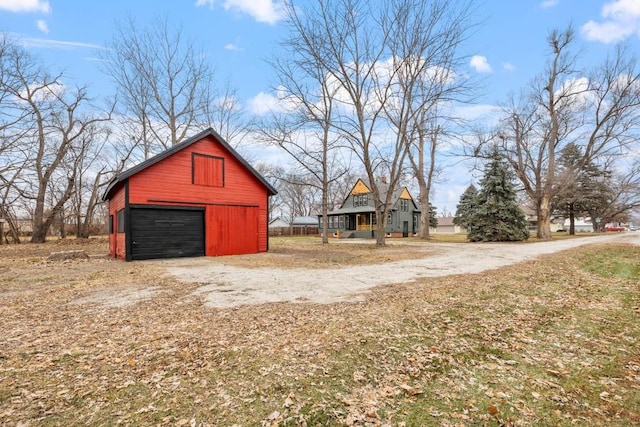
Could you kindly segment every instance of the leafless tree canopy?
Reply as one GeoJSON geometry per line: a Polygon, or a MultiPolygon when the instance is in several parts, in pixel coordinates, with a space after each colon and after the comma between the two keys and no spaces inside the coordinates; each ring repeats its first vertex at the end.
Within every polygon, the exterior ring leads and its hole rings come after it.
{"type": "MultiPolygon", "coordinates": [[[[455,50],[463,40],[468,28],[471,1],[441,1],[393,0],[381,3],[356,0],[318,0],[302,5],[288,3],[288,23],[292,32],[286,43],[293,56],[293,63],[282,60],[273,62],[284,83],[286,101],[295,107],[302,104],[302,118],[314,121],[323,132],[320,138],[326,148],[331,147],[328,138],[347,146],[363,168],[373,191],[377,217],[385,218],[391,208],[392,194],[406,172],[407,155],[412,145],[426,134],[425,123],[438,102],[445,102],[461,89],[460,83],[451,84],[455,79],[454,67],[461,61],[455,50]],[[377,178],[386,176],[390,185],[388,191],[380,191],[377,178]]],[[[424,151],[416,148],[415,166],[428,193],[424,151]]],[[[377,221],[377,244],[385,244],[384,221],[377,221]]],[[[294,125],[279,133],[290,137],[298,130],[294,125]]],[[[294,157],[301,158],[300,153],[310,151],[298,145],[294,157]]]]}
{"type": "Polygon", "coordinates": [[[109,48],[103,51],[105,71],[116,84],[124,131],[130,140],[127,151],[142,150],[142,157],[146,158],[179,142],[196,131],[212,126],[231,143],[235,143],[246,126],[242,119],[234,90],[229,83],[219,86],[215,84],[213,68],[206,52],[196,46],[195,42],[186,38],[180,28],[174,30],[167,18],[155,22],[153,26],[141,29],[131,17],[119,26],[109,48]]]}
{"type": "Polygon", "coordinates": [[[635,58],[620,45],[595,71],[581,70],[578,65],[578,56],[574,53],[575,33],[571,27],[564,31],[552,31],[548,37],[549,60],[544,71],[533,83],[531,89],[518,100],[514,100],[505,107],[502,128],[497,135],[497,142],[511,163],[526,193],[534,203],[538,219],[537,235],[541,238],[550,238],[551,204],[557,172],[556,161],[562,149],[570,143],[576,144],[584,155],[575,164],[579,168],[590,162],[610,162],[611,156],[619,156],[629,152],[638,140],[640,128],[640,73],[635,58]]]}

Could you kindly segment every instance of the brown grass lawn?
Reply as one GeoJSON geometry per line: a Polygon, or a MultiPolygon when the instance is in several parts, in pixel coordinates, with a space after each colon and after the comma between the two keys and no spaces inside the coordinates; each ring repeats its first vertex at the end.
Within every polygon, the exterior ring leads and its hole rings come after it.
{"type": "MultiPolygon", "coordinates": [[[[165,276],[160,261],[126,263],[102,257],[107,252],[104,238],[84,243],[73,241],[0,247],[0,425],[108,425],[289,426],[340,425],[447,426],[484,425],[489,426],[636,425],[640,423],[640,247],[617,245],[584,247],[481,274],[421,280],[415,283],[377,288],[364,302],[323,305],[282,303],[221,309],[205,308],[201,297],[191,294],[198,284],[185,284],[165,276]],[[155,294],[135,304],[107,304],[108,298],[86,298],[93,295],[115,295],[134,286],[153,287],[155,294]],[[49,252],[82,248],[95,256],[88,260],[47,261],[49,252]]],[[[415,243],[376,248],[366,244],[321,246],[314,239],[272,240],[272,251],[260,260],[266,265],[286,265],[293,259],[315,269],[352,263],[371,264],[371,275],[386,261],[428,255],[438,243],[415,243]]],[[[235,257],[231,262],[248,265],[247,257],[235,257]]]]}

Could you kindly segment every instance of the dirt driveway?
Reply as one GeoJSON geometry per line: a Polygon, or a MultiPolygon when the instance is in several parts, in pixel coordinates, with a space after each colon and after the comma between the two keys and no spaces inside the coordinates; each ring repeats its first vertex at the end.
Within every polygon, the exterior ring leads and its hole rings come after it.
{"type": "MultiPolygon", "coordinates": [[[[589,244],[618,243],[640,244],[640,231],[582,238],[534,243],[455,244],[439,243],[432,245],[416,245],[416,250],[425,251],[425,257],[386,263],[376,266],[366,265],[350,266],[326,269],[288,268],[254,268],[240,267],[226,264],[224,258],[199,258],[168,260],[163,262],[166,271],[180,281],[201,284],[194,293],[203,296],[207,306],[220,308],[274,302],[297,302],[330,303],[344,301],[358,301],[364,299],[366,292],[376,286],[410,282],[422,277],[437,277],[460,274],[472,274],[532,259],[538,256],[589,244]]],[[[332,244],[349,244],[351,240],[332,244]]]]}

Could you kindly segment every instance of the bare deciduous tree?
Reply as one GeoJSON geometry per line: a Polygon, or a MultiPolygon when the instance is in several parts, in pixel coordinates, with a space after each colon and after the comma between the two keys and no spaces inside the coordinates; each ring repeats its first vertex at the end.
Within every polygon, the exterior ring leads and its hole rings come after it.
{"type": "Polygon", "coordinates": [[[419,94],[418,85],[427,83],[426,76],[440,65],[448,69],[456,60],[451,56],[464,33],[454,34],[467,23],[463,20],[457,23],[456,18],[466,17],[467,10],[462,7],[466,2],[395,0],[381,3],[358,0],[318,0],[302,5],[289,3],[289,15],[298,56],[304,59],[303,63],[323,84],[316,80],[315,90],[319,95],[325,87],[332,100],[331,127],[350,148],[362,165],[373,194],[376,216],[376,244],[385,244],[385,218],[392,207],[393,195],[406,171],[405,162],[411,141],[411,125],[419,128],[417,114],[433,105],[435,97],[426,90],[419,94]],[[378,180],[381,176],[387,177],[386,184],[378,180]]]}
{"type": "Polygon", "coordinates": [[[191,133],[206,127],[215,120],[216,112],[223,111],[227,116],[217,116],[227,128],[221,130],[228,135],[233,135],[234,131],[230,129],[232,114],[236,105],[229,105],[233,99],[229,90],[218,97],[213,82],[214,73],[205,53],[183,35],[181,29],[173,30],[167,19],[155,21],[152,27],[140,28],[131,17],[126,23],[120,25],[108,49],[103,50],[105,72],[111,76],[116,85],[124,119],[128,124],[126,131],[134,146],[142,149],[144,158],[178,143],[191,133]]]}
{"type": "Polygon", "coordinates": [[[445,130],[450,127],[441,122],[455,123],[455,117],[444,117],[441,112],[450,109],[453,103],[470,99],[473,92],[468,79],[456,71],[465,61],[465,57],[458,52],[461,44],[465,41],[474,24],[469,20],[474,11],[472,1],[443,1],[423,2],[407,1],[398,3],[401,16],[389,40],[395,57],[403,58],[396,66],[398,73],[393,89],[397,100],[385,107],[385,111],[397,134],[406,138],[409,150],[408,157],[418,184],[420,205],[422,209],[418,238],[429,239],[430,217],[429,210],[431,189],[437,169],[436,155],[441,148],[445,130]]]}
{"type": "Polygon", "coordinates": [[[271,117],[260,125],[259,135],[267,142],[278,146],[293,158],[300,174],[310,178],[301,180],[318,189],[321,194],[320,212],[322,216],[321,234],[323,244],[328,244],[328,233],[329,190],[331,183],[343,176],[347,169],[345,162],[340,161],[339,135],[332,131],[332,121],[336,106],[336,87],[327,80],[327,71],[314,55],[322,49],[323,39],[300,37],[316,29],[308,27],[309,23],[301,17],[291,3],[288,3],[287,14],[290,34],[281,44],[286,55],[280,55],[270,62],[278,77],[277,90],[284,111],[273,112],[271,117]]]}
{"type": "Polygon", "coordinates": [[[499,134],[502,150],[513,167],[529,198],[534,202],[538,220],[537,237],[544,239],[550,239],[551,206],[556,176],[556,159],[567,144],[574,143],[581,148],[583,154],[576,164],[577,169],[604,156],[624,153],[637,140],[640,127],[640,76],[635,57],[619,46],[599,68],[590,74],[579,70],[576,56],[571,51],[576,35],[571,27],[564,31],[552,31],[548,38],[551,55],[545,71],[534,83],[530,92],[519,102],[514,102],[507,108],[502,130],[499,134]]]}
{"type": "Polygon", "coordinates": [[[11,116],[22,118],[4,129],[3,135],[10,140],[19,141],[23,162],[20,178],[22,183],[13,182],[13,186],[23,199],[29,200],[33,224],[31,243],[43,242],[51,225],[71,195],[78,172],[78,164],[85,157],[87,148],[92,142],[89,136],[97,123],[109,120],[110,111],[100,115],[88,112],[89,100],[85,87],[70,89],[65,85],[61,75],[52,75],[39,61],[17,45],[13,45],[3,59],[3,75],[9,76],[2,81],[2,92],[8,95],[8,105],[4,105],[11,116]]]}

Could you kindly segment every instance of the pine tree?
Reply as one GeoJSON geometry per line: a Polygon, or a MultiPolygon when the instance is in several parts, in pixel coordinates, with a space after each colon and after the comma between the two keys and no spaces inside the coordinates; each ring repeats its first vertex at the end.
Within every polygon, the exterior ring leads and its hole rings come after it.
{"type": "Polygon", "coordinates": [[[484,175],[480,182],[480,188],[474,200],[475,208],[469,218],[468,225],[468,239],[473,242],[481,241],[485,242],[494,241],[520,241],[528,239],[529,235],[525,215],[519,207],[517,202],[515,188],[512,181],[513,177],[508,165],[497,151],[493,152],[491,160],[485,167],[484,175]]]}
{"type": "Polygon", "coordinates": [[[612,192],[608,185],[611,174],[608,170],[597,166],[592,161],[580,166],[580,161],[583,155],[580,147],[572,143],[564,148],[559,158],[558,173],[555,179],[554,194],[552,201],[552,211],[557,215],[568,217],[570,221],[569,234],[575,234],[575,216],[589,216],[591,212],[596,212],[604,206],[608,205],[612,192]]]}
{"type": "Polygon", "coordinates": [[[429,226],[432,228],[437,228],[438,222],[438,220],[436,216],[437,214],[437,208],[429,202],[429,226]]]}
{"type": "Polygon", "coordinates": [[[453,224],[461,226],[467,229],[469,224],[469,219],[475,208],[475,199],[477,195],[478,191],[474,185],[470,184],[461,196],[459,202],[456,207],[456,212],[453,220],[453,224]]]}

